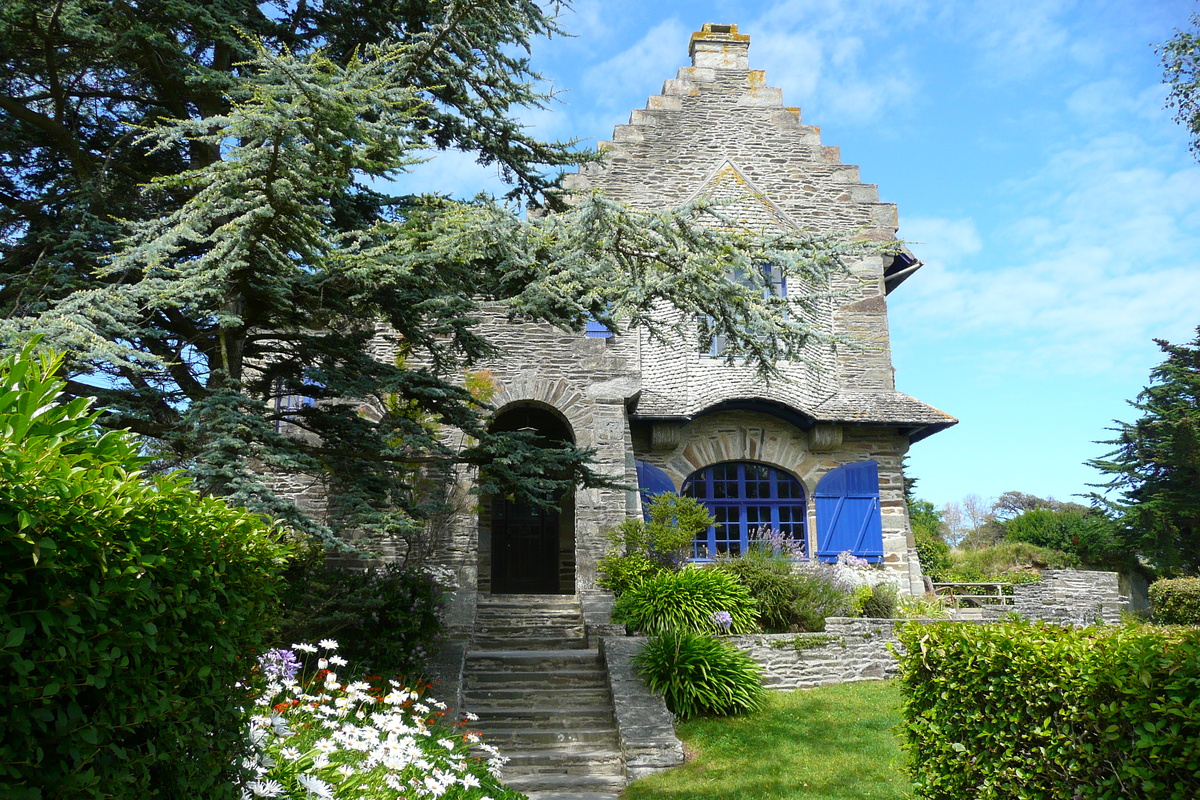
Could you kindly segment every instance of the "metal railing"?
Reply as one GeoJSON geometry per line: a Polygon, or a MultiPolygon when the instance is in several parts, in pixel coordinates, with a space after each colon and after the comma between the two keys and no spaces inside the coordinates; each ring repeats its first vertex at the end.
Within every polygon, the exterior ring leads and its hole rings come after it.
{"type": "Polygon", "coordinates": [[[946,605],[956,607],[978,607],[1013,604],[1012,584],[1000,582],[985,582],[983,583],[933,583],[933,594],[946,605]]]}

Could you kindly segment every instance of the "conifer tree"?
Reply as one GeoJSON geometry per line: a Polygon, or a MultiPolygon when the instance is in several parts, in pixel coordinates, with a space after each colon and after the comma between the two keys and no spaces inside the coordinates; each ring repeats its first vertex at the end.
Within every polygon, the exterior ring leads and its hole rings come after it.
{"type": "Polygon", "coordinates": [[[39,331],[45,344],[66,352],[68,393],[99,398],[106,424],[148,436],[166,467],[188,469],[203,490],[319,533],[330,532],[272,493],[262,474],[332,475],[331,527],[409,536],[421,526],[417,474],[436,474],[455,461],[492,469],[485,484],[492,491],[543,502],[572,485],[604,485],[620,478],[593,472],[587,450],[535,441],[527,432],[488,432],[486,401],[464,385],[463,373],[495,352],[475,323],[485,310],[578,332],[592,316],[617,331],[635,328],[705,346],[717,335],[726,338],[728,358],[746,357],[768,374],[777,358],[798,358],[822,336],[819,308],[831,275],[867,247],[842,237],[797,232],[768,237],[735,230],[716,206],[700,203],[661,212],[636,211],[596,196],[570,197],[553,191],[553,170],[598,157],[566,142],[540,142],[521,127],[517,112],[547,102],[525,56],[535,38],[561,34],[555,16],[562,4],[514,0],[302,0],[262,3],[245,0],[9,0],[0,9],[0,334],[9,346],[39,331]],[[499,168],[513,186],[507,199],[456,201],[435,193],[392,198],[370,188],[439,147],[462,149],[499,168]],[[366,350],[381,324],[402,346],[395,364],[373,359],[366,350]],[[767,263],[784,270],[790,287],[810,286],[785,301],[762,276],[767,263]],[[478,444],[453,453],[437,434],[450,426],[478,444]],[[535,204],[542,212],[522,217],[516,202],[535,204]],[[299,407],[280,407],[286,398],[307,398],[299,407]]]}
{"type": "Polygon", "coordinates": [[[1103,458],[1088,462],[1110,478],[1103,486],[1109,492],[1117,491],[1119,499],[1109,505],[1122,515],[1120,519],[1127,547],[1167,574],[1200,574],[1200,327],[1194,340],[1180,346],[1155,339],[1168,358],[1151,372],[1152,383],[1130,404],[1143,415],[1133,423],[1118,422],[1116,438],[1107,442],[1116,448],[1103,458]]]}

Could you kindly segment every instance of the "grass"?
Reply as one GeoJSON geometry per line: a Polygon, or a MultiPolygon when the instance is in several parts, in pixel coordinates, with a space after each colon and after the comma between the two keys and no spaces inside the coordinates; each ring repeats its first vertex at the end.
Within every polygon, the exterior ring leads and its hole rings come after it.
{"type": "Polygon", "coordinates": [[[685,765],[635,782],[622,795],[622,800],[744,800],[900,800],[911,796],[911,783],[901,771],[904,757],[893,729],[900,721],[900,689],[895,682],[862,682],[788,692],[770,692],[763,710],[738,717],[711,717],[696,719],[678,726],[679,736],[696,756],[685,765]]]}

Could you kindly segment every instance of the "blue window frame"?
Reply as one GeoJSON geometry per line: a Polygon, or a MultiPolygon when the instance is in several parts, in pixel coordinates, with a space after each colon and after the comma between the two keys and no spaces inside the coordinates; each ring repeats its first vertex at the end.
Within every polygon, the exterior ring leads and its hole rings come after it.
{"type": "Polygon", "coordinates": [[[716,524],[697,536],[693,546],[693,559],[710,559],[720,555],[739,555],[748,548],[752,533],[761,528],[773,528],[799,544],[806,554],[806,500],[803,487],[795,478],[779,469],[752,462],[725,462],[699,470],[684,482],[682,494],[694,498],[707,508],[716,519],[716,524]]]}

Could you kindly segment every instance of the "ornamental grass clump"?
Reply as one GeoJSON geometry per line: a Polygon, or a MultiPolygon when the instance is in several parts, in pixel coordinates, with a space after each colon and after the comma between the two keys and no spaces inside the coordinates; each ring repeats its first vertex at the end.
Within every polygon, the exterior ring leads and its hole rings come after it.
{"type": "Polygon", "coordinates": [[[754,660],[730,644],[705,634],[685,631],[668,631],[650,639],[645,647],[633,659],[636,668],[652,691],[662,694],[669,709],[683,720],[701,714],[734,714],[759,708],[765,696],[761,670],[754,660]]]}
{"type": "Polygon", "coordinates": [[[729,574],[712,568],[690,567],[677,572],[665,572],[646,579],[630,589],[617,600],[613,608],[613,619],[640,633],[654,634],[669,631],[752,633],[757,631],[757,605],[749,590],[729,574]],[[728,612],[731,621],[726,629],[713,620],[715,612],[728,612]]]}
{"type": "Polygon", "coordinates": [[[259,674],[266,682],[259,694],[249,728],[250,755],[244,763],[243,800],[261,797],[333,800],[399,800],[403,798],[453,798],[457,800],[520,800],[524,796],[501,785],[500,779],[504,758],[465,726],[476,718],[469,714],[461,721],[450,722],[446,705],[425,695],[429,685],[411,687],[375,676],[348,682],[335,671],[347,663],[333,652],[338,642],[324,639],[319,648],[304,643],[270,651],[259,658],[259,674]]]}

